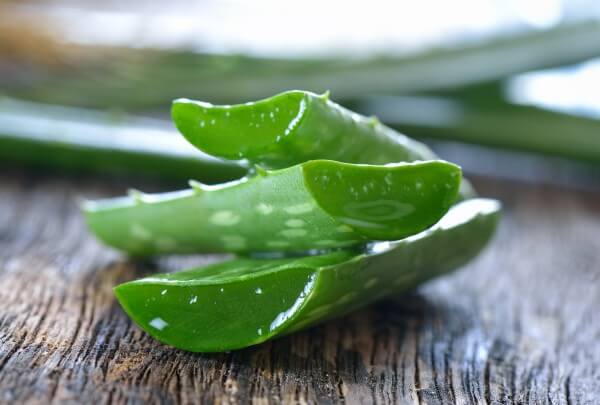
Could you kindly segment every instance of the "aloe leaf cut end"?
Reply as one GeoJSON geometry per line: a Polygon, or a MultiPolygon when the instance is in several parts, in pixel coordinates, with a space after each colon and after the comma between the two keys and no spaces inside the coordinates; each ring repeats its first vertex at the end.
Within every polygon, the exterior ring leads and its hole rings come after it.
{"type": "Polygon", "coordinates": [[[374,117],[366,117],[348,110],[329,100],[328,94],[320,95],[303,91],[288,91],[263,100],[243,104],[220,106],[184,99],[176,100],[172,107],[172,118],[180,132],[194,145],[206,153],[228,159],[245,159],[252,163],[257,163],[273,169],[287,167],[313,159],[328,159],[351,163],[376,164],[438,159],[434,153],[425,146],[383,125],[374,117]]]}
{"type": "Polygon", "coordinates": [[[351,255],[346,252],[336,252],[325,256],[279,259],[237,259],[201,268],[168,274],[160,274],[115,286],[115,295],[124,309],[132,319],[152,336],[168,344],[191,351],[211,352],[235,349],[260,343],[282,332],[297,314],[315,287],[318,269],[325,265],[331,265],[347,260],[351,255]]]}
{"type": "Polygon", "coordinates": [[[283,137],[288,136],[301,119],[304,113],[306,102],[305,93],[300,91],[288,91],[263,100],[235,105],[217,105],[185,99],[178,99],[173,102],[172,109],[172,117],[178,129],[190,143],[208,154],[234,160],[268,153],[283,137]]]}
{"type": "Polygon", "coordinates": [[[458,195],[462,173],[460,167],[444,161],[435,161],[393,164],[382,166],[356,165],[331,161],[311,161],[302,166],[305,184],[321,208],[338,221],[371,240],[396,240],[419,232],[434,224],[446,213],[458,195]]]}

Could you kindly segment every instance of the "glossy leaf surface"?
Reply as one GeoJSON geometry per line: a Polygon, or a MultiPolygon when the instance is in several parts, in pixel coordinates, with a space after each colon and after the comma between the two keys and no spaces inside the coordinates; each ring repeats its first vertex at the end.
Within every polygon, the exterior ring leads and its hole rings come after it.
{"type": "MultiPolygon", "coordinates": [[[[368,118],[348,110],[329,100],[329,96],[302,91],[288,91],[263,100],[231,106],[227,105],[217,106],[207,103],[181,99],[173,102],[172,117],[177,127],[189,142],[207,154],[226,159],[245,159],[249,162],[270,168],[282,168],[313,159],[329,159],[344,162],[380,165],[396,162],[409,162],[421,160],[434,160],[438,158],[427,146],[383,125],[374,117],[368,118]]],[[[472,198],[476,194],[468,181],[463,179],[460,192],[461,198],[472,198]]]]}
{"type": "Polygon", "coordinates": [[[307,250],[346,247],[373,240],[388,240],[397,239],[420,232],[438,221],[447,211],[456,197],[460,183],[461,171],[458,166],[442,161],[434,161],[380,166],[358,165],[329,161],[311,161],[290,168],[274,171],[260,171],[255,176],[219,186],[207,186],[193,182],[193,188],[176,192],[151,195],[134,192],[128,197],[85,203],[84,209],[89,226],[99,238],[107,244],[135,255],[148,255],[164,253],[220,252],[302,252],[307,250]]]}
{"type": "Polygon", "coordinates": [[[436,225],[425,231],[400,241],[373,243],[367,252],[358,254],[342,251],[320,256],[276,259],[238,259],[201,268],[170,274],[157,275],[116,286],[115,292],[123,308],[137,324],[158,340],[181,349],[201,352],[222,351],[245,347],[316,324],[324,320],[341,315],[381,298],[399,293],[432,277],[451,271],[467,262],[481,251],[493,233],[498,219],[500,206],[495,200],[473,199],[455,205],[436,225]]]}
{"type": "Polygon", "coordinates": [[[345,109],[329,100],[329,96],[300,91],[288,91],[260,101],[230,106],[215,106],[207,103],[181,99],[173,102],[172,117],[179,131],[194,145],[204,152],[214,156],[230,159],[246,159],[269,168],[282,168],[313,159],[328,159],[352,163],[384,164],[388,163],[436,159],[435,155],[425,145],[411,139],[379,123],[377,119],[364,117],[345,109]]]}

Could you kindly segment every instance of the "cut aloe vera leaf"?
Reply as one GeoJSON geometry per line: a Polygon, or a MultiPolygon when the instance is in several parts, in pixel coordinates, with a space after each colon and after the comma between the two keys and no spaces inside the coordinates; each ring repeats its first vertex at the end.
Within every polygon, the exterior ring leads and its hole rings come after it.
{"type": "Polygon", "coordinates": [[[365,243],[370,240],[393,240],[420,232],[438,221],[447,211],[456,198],[461,178],[461,171],[458,166],[442,161],[433,161],[380,166],[358,165],[329,161],[311,161],[282,170],[270,171],[260,170],[255,176],[219,186],[210,186],[194,183],[191,189],[168,193],[149,195],[136,192],[127,197],[85,203],[83,208],[90,228],[106,244],[134,255],[149,255],[165,253],[238,252],[303,252],[308,250],[346,247],[365,243]]]}
{"type": "Polygon", "coordinates": [[[435,155],[425,146],[379,123],[377,119],[364,117],[345,109],[329,100],[328,95],[320,95],[303,91],[288,91],[260,101],[230,106],[216,105],[184,99],[175,100],[172,107],[172,117],[178,129],[188,141],[207,154],[228,159],[244,159],[268,168],[282,168],[313,159],[328,159],[352,163],[383,164],[394,162],[437,159],[435,155]]]}
{"type": "Polygon", "coordinates": [[[334,252],[327,255],[277,259],[238,259],[201,268],[176,273],[157,275],[119,285],[115,289],[116,296],[128,315],[143,329],[161,342],[186,350],[200,352],[224,351],[246,347],[301,329],[344,314],[382,298],[398,294],[431,278],[454,270],[469,261],[481,251],[494,232],[499,217],[500,205],[496,200],[474,199],[457,204],[435,226],[401,241],[374,243],[366,253],[354,254],[344,251],[334,252]]]}
{"type": "MultiPolygon", "coordinates": [[[[319,95],[303,91],[288,91],[260,101],[236,105],[215,105],[183,99],[175,100],[172,109],[173,122],[188,141],[205,153],[225,159],[242,159],[269,168],[282,168],[313,159],[329,159],[344,162],[376,165],[397,162],[409,162],[421,160],[434,160],[438,158],[428,147],[382,124],[374,117],[365,117],[344,108],[329,100],[328,95],[319,95]]],[[[475,192],[469,182],[463,178],[459,198],[471,198],[475,196],[475,192]]]]}

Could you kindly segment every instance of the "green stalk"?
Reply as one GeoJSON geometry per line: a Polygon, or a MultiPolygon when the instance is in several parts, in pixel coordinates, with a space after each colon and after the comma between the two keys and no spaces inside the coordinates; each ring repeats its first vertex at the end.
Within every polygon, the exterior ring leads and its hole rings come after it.
{"type": "Polygon", "coordinates": [[[203,154],[184,141],[177,133],[160,121],[120,115],[114,115],[75,108],[55,107],[0,98],[0,162],[4,165],[17,165],[75,171],[85,171],[106,174],[137,174],[170,179],[188,179],[192,177],[208,183],[233,180],[246,174],[247,170],[235,162],[226,162],[203,154]]]}
{"type": "Polygon", "coordinates": [[[192,189],[156,195],[145,195],[138,192],[128,197],[85,203],[84,209],[90,229],[105,243],[134,255],[148,255],[165,253],[220,252],[301,252],[314,249],[326,249],[346,247],[373,240],[394,240],[420,232],[438,221],[447,211],[456,198],[461,178],[460,168],[447,162],[436,161],[380,166],[356,165],[331,161],[309,161],[296,166],[276,171],[259,170],[258,175],[235,182],[218,186],[206,186],[193,182],[192,189]]]}
{"type": "Polygon", "coordinates": [[[357,254],[341,251],[319,256],[265,260],[257,259],[238,259],[206,267],[170,274],[157,275],[119,285],[115,289],[115,294],[128,315],[143,329],[158,340],[181,349],[198,352],[224,351],[246,347],[298,330],[347,313],[381,298],[400,293],[426,280],[453,270],[469,261],[481,251],[492,235],[499,216],[500,205],[494,200],[473,199],[454,206],[437,225],[421,233],[400,241],[375,244],[365,253],[357,254]]]}

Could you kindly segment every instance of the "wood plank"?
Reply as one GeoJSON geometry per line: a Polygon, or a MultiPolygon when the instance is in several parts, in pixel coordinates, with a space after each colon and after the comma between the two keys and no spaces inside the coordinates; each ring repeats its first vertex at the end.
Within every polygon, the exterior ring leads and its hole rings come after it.
{"type": "Polygon", "coordinates": [[[209,355],[188,353],[163,346],[132,325],[115,300],[111,290],[114,284],[160,270],[175,270],[186,265],[211,261],[217,257],[171,258],[152,263],[133,263],[95,241],[88,233],[76,206],[77,196],[114,196],[124,191],[124,182],[86,178],[42,176],[13,171],[0,175],[0,403],[122,403],[275,402],[279,401],[337,403],[520,403],[597,404],[600,387],[600,194],[487,180],[476,182],[483,195],[501,198],[506,208],[499,232],[491,247],[478,259],[455,274],[433,281],[415,292],[376,305],[336,321],[259,346],[235,352],[209,355]]]}

